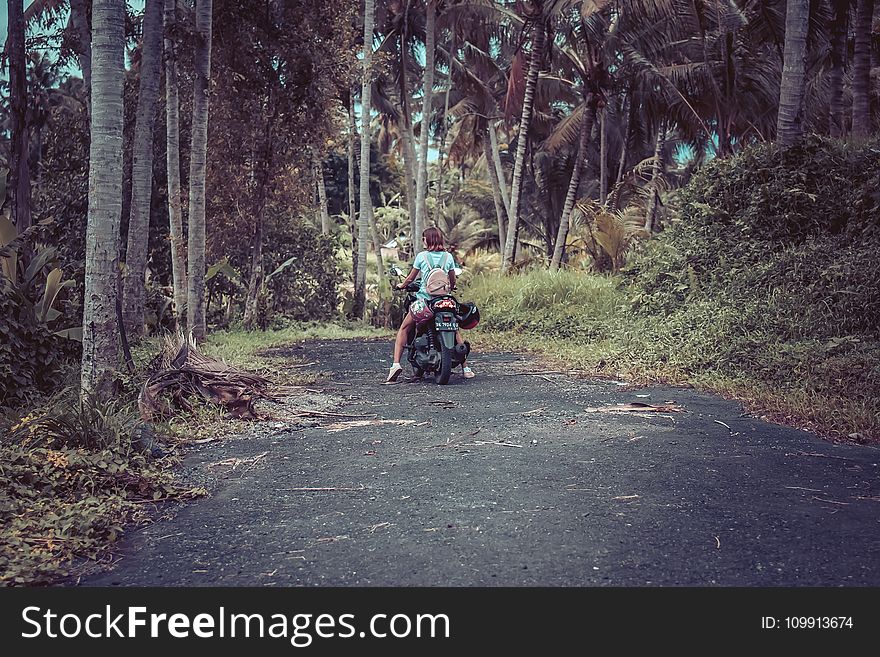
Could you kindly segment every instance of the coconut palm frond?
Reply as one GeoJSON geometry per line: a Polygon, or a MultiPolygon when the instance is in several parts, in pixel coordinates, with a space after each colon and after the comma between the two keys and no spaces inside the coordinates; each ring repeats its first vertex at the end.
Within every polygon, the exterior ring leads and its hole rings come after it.
{"type": "Polygon", "coordinates": [[[507,90],[502,105],[507,123],[510,124],[518,119],[522,109],[526,80],[526,71],[528,64],[528,58],[524,53],[520,52],[513,59],[508,73],[507,90]]]}
{"type": "Polygon", "coordinates": [[[372,86],[371,99],[372,109],[396,123],[400,122],[401,118],[400,109],[395,99],[389,93],[389,89],[386,85],[374,82],[372,86]]]}
{"type": "Polygon", "coordinates": [[[479,106],[472,97],[465,97],[449,108],[448,117],[454,120],[461,120],[478,112],[479,106]]]}
{"type": "Polygon", "coordinates": [[[580,127],[586,108],[585,104],[581,104],[572,112],[560,121],[558,123],[550,134],[541,145],[540,148],[554,155],[564,148],[569,148],[578,142],[580,131],[580,127]]]}
{"type": "Polygon", "coordinates": [[[23,11],[23,17],[26,24],[35,19],[43,19],[50,16],[60,14],[66,7],[68,0],[35,0],[23,11]]]}

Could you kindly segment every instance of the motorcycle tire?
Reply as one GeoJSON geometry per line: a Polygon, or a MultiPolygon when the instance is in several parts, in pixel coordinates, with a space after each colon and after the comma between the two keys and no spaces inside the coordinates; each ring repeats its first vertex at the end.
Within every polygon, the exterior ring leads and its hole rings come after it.
{"type": "Polygon", "coordinates": [[[440,385],[446,385],[450,379],[453,363],[453,351],[444,346],[443,345],[441,356],[441,367],[437,379],[437,383],[440,385]]]}

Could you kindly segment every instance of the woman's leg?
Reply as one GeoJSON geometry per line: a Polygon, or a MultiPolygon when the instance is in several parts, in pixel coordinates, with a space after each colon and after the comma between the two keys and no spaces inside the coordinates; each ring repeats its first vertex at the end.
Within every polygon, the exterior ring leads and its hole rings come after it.
{"type": "MultiPolygon", "coordinates": [[[[461,364],[463,373],[469,374],[468,378],[472,377],[473,373],[469,369],[465,359],[461,364]]],[[[456,331],[455,338],[457,344],[463,344],[464,341],[461,335],[461,330],[456,331]]]]}
{"type": "Polygon", "coordinates": [[[409,340],[410,331],[414,328],[414,321],[411,314],[407,313],[398,331],[395,342],[394,351],[393,363],[400,363],[400,359],[402,355],[403,351],[409,340]]]}

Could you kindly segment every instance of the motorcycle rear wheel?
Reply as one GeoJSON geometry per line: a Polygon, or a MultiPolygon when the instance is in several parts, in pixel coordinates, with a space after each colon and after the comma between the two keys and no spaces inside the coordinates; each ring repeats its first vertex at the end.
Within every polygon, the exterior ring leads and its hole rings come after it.
{"type": "Polygon", "coordinates": [[[437,383],[441,385],[446,385],[450,379],[453,362],[453,352],[445,346],[442,346],[441,361],[441,367],[438,374],[437,383]]]}

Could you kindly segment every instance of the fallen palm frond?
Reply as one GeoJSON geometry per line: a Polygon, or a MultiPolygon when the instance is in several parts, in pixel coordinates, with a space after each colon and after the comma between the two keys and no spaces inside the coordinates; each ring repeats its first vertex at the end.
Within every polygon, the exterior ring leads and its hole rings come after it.
{"type": "Polygon", "coordinates": [[[400,426],[414,424],[415,420],[399,419],[371,419],[367,420],[357,420],[327,424],[322,426],[328,432],[339,432],[354,428],[360,428],[368,426],[391,424],[400,426]]]}
{"type": "Polygon", "coordinates": [[[619,404],[600,407],[585,408],[585,412],[609,412],[613,413],[628,412],[684,412],[684,409],[671,402],[664,405],[652,405],[638,402],[633,403],[619,404]]]}
{"type": "Polygon", "coordinates": [[[147,422],[171,417],[177,409],[188,411],[193,410],[189,398],[194,396],[222,406],[234,417],[245,418],[256,418],[254,403],[257,399],[272,399],[267,389],[270,382],[266,377],[240,370],[222,361],[201,353],[192,337],[179,334],[166,336],[161,352],[150,364],[151,373],[142,387],[138,401],[138,405],[142,419],[147,422]]]}

